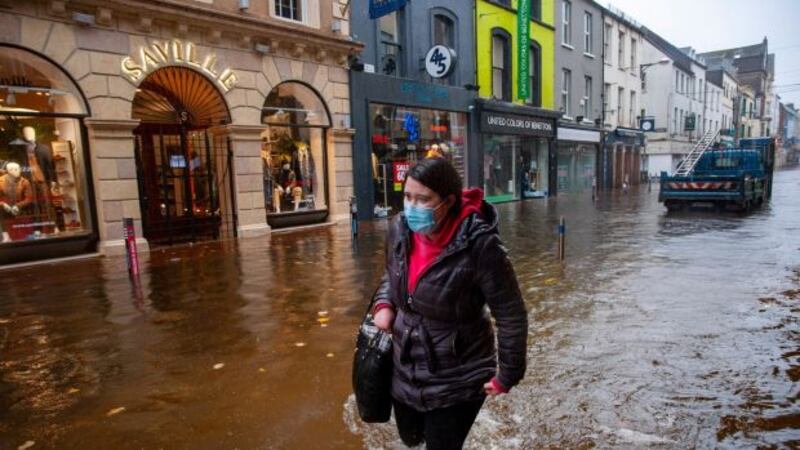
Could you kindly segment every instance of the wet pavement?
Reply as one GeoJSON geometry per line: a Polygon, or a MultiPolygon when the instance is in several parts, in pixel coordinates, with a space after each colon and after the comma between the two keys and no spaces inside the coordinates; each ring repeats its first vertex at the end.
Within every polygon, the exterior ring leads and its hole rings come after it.
{"type": "MultiPolygon", "coordinates": [[[[165,249],[144,258],[139,283],[130,282],[121,258],[78,261],[0,272],[0,449],[79,448],[153,449],[162,448],[401,448],[392,425],[367,426],[356,420],[349,384],[353,337],[367,298],[380,276],[385,222],[363,225],[357,248],[352,247],[346,226],[256,239],[165,249]]],[[[487,401],[467,441],[467,448],[800,448],[800,193],[800,170],[778,172],[773,203],[750,215],[691,212],[670,216],[656,201],[657,189],[608,194],[594,204],[588,196],[564,196],[556,200],[500,204],[502,235],[512,254],[531,318],[528,377],[509,395],[487,401]],[[567,263],[557,262],[555,232],[560,214],[567,218],[567,263]]]]}

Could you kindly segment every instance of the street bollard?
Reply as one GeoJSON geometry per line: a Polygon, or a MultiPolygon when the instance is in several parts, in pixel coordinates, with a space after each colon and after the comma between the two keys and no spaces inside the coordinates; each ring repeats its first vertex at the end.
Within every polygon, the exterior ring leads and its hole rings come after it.
{"type": "Polygon", "coordinates": [[[558,255],[560,261],[564,261],[565,257],[565,249],[566,233],[565,218],[561,215],[560,222],[558,228],[558,255]]]}
{"type": "Polygon", "coordinates": [[[648,178],[648,192],[652,192],[652,178],[648,172],[647,180],[648,178]]]}
{"type": "Polygon", "coordinates": [[[123,235],[125,244],[127,268],[130,275],[137,278],[139,274],[139,265],[135,234],[134,221],[132,218],[123,218],[123,235]]]}
{"type": "Polygon", "coordinates": [[[358,213],[356,200],[356,196],[350,196],[350,206],[351,228],[351,238],[354,239],[358,236],[358,213]]]}
{"type": "Polygon", "coordinates": [[[592,199],[594,202],[597,198],[597,182],[596,177],[593,177],[592,182],[592,199]]]}

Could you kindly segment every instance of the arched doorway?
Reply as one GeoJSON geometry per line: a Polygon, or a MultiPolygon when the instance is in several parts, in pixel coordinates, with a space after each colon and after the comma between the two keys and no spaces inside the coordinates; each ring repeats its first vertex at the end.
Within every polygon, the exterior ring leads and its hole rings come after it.
{"type": "Polygon", "coordinates": [[[300,82],[289,81],[277,85],[267,97],[262,112],[262,123],[268,127],[262,132],[262,158],[264,178],[264,193],[268,222],[271,227],[277,228],[322,222],[328,217],[329,208],[327,150],[327,133],[331,123],[330,114],[321,97],[310,87],[300,82]]]}
{"type": "Polygon", "coordinates": [[[232,179],[232,156],[226,134],[212,132],[214,128],[230,123],[230,116],[224,99],[218,90],[200,73],[186,67],[166,67],[153,72],[140,84],[133,102],[133,117],[142,121],[135,131],[136,145],[135,151],[144,236],[151,245],[169,244],[206,239],[215,239],[227,234],[235,235],[236,226],[232,179]]]}

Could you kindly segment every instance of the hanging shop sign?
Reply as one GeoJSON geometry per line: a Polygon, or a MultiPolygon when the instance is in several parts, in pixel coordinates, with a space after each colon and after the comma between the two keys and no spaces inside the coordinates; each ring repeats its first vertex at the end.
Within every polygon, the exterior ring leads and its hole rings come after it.
{"type": "Polygon", "coordinates": [[[238,79],[236,74],[230,67],[221,69],[217,67],[217,56],[213,51],[200,55],[197,46],[191,42],[174,39],[170,41],[154,41],[148,46],[141,46],[135,55],[124,58],[121,63],[121,69],[124,76],[133,83],[137,84],[155,70],[168,66],[184,66],[200,70],[217,83],[224,92],[231,90],[235,85],[238,79]]]}
{"type": "Polygon", "coordinates": [[[519,1],[517,11],[517,35],[518,42],[517,46],[518,54],[518,99],[525,100],[530,98],[529,65],[530,49],[529,51],[530,27],[530,6],[532,2],[526,1],[519,1]]]}
{"type": "Polygon", "coordinates": [[[369,14],[371,19],[376,19],[404,8],[408,0],[369,0],[369,14]]]}
{"type": "Polygon", "coordinates": [[[456,57],[455,51],[443,45],[434,45],[427,53],[425,59],[425,68],[427,73],[434,78],[442,78],[448,76],[452,71],[455,65],[456,57]]]}
{"type": "Polygon", "coordinates": [[[513,134],[547,137],[554,137],[556,129],[554,121],[546,118],[491,112],[484,111],[481,115],[481,132],[486,133],[513,134]]]}

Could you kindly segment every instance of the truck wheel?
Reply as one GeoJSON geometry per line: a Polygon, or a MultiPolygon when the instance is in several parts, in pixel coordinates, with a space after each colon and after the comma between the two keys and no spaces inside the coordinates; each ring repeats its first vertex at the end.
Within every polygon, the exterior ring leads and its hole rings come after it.
{"type": "Polygon", "coordinates": [[[670,212],[674,212],[683,210],[685,206],[685,203],[681,201],[673,200],[669,200],[665,202],[665,205],[670,212]]]}

